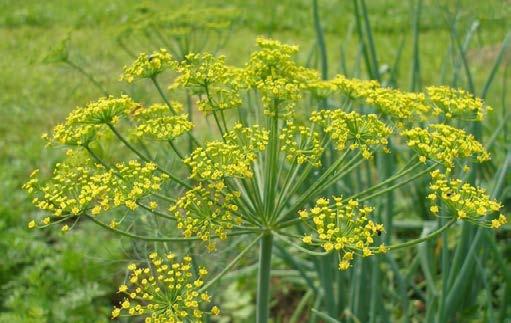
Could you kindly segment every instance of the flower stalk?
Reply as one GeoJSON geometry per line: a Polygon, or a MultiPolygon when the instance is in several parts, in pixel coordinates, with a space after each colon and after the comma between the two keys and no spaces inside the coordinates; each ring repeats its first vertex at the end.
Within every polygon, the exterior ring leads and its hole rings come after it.
{"type": "Polygon", "coordinates": [[[271,265],[273,241],[273,235],[270,231],[264,234],[260,240],[259,262],[258,271],[257,298],[256,321],[258,323],[267,323],[268,321],[270,310],[269,306],[271,293],[270,287],[271,273],[271,265]]]}

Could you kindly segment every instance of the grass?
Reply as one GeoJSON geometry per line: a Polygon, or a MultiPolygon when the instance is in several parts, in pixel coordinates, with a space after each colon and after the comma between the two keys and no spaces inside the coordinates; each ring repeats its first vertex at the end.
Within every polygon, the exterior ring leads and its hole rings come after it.
{"type": "MultiPolygon", "coordinates": [[[[41,56],[59,40],[70,34],[71,59],[93,75],[110,93],[118,93],[126,88],[117,79],[123,66],[132,60],[114,41],[120,25],[142,6],[138,1],[117,0],[100,2],[88,0],[72,1],[7,1],[0,5],[0,144],[0,230],[21,236],[35,244],[63,254],[66,248],[75,248],[75,237],[63,238],[55,232],[51,236],[27,234],[24,229],[27,214],[33,211],[20,186],[33,168],[40,167],[42,162],[48,161],[47,168],[60,157],[59,153],[41,149],[44,144],[38,135],[49,130],[73,108],[101,95],[100,91],[78,72],[65,65],[40,65],[41,56]],[[53,239],[59,240],[64,247],[55,247],[53,239]]],[[[456,17],[456,37],[462,45],[470,34],[470,41],[464,53],[476,93],[480,95],[497,58],[502,42],[511,28],[511,10],[508,2],[496,0],[478,3],[469,0],[459,1],[459,10],[449,1],[422,1],[420,24],[415,43],[412,28],[416,1],[383,1],[366,1],[374,46],[373,64],[377,61],[382,79],[395,82],[400,88],[409,89],[418,85],[445,84],[467,87],[469,82],[458,49],[454,47],[449,21],[456,17]],[[411,74],[419,61],[420,73],[411,74]]],[[[389,291],[379,284],[377,266],[392,272],[390,279],[398,285],[408,283],[416,275],[425,277],[425,284],[443,289],[450,285],[455,291],[447,294],[442,308],[448,318],[450,308],[460,308],[460,295],[467,293],[477,301],[467,305],[466,313],[477,310],[478,304],[485,302],[485,298],[463,282],[478,277],[477,287],[489,294],[495,294],[501,313],[489,313],[485,318],[490,322],[506,316],[507,303],[510,299],[510,283],[506,273],[493,276],[487,268],[498,268],[509,263],[509,248],[486,235],[465,227],[459,233],[461,240],[442,239],[422,246],[417,257],[409,253],[398,254],[398,259],[380,259],[373,265],[359,265],[354,272],[355,277],[372,277],[371,281],[352,286],[352,299],[346,300],[338,299],[340,304],[349,304],[356,317],[364,317],[365,313],[386,313],[377,309],[385,304],[375,298],[368,304],[364,304],[364,296],[370,288],[379,288],[382,293],[399,293],[398,289],[389,291]],[[435,272],[437,265],[430,259],[442,259],[441,245],[449,245],[450,254],[444,253],[440,273],[435,272]],[[396,262],[417,264],[404,271],[395,269],[396,262]],[[482,250],[492,253],[492,259],[470,256],[482,250]],[[461,271],[462,275],[449,274],[446,265],[461,271]],[[482,240],[483,250],[471,241],[475,238],[482,240]],[[491,289],[495,282],[501,283],[507,278],[502,288],[491,289]],[[454,257],[454,264],[447,260],[449,255],[454,257]],[[470,262],[463,261],[463,257],[469,257],[470,262]]],[[[322,53],[317,49],[311,1],[262,1],[248,2],[237,0],[227,4],[241,9],[242,18],[233,32],[223,53],[236,53],[234,63],[244,61],[253,47],[255,36],[265,34],[287,42],[299,44],[307,53],[300,60],[320,69],[322,53]]],[[[319,1],[318,19],[324,32],[328,74],[343,73],[353,77],[367,77],[367,69],[360,50],[360,42],[353,13],[353,1],[319,1]]],[[[502,167],[509,151],[506,123],[502,121],[506,113],[510,54],[505,52],[486,99],[496,109],[482,131],[483,138],[492,138],[495,129],[503,126],[496,136],[492,150],[494,161],[483,174],[493,174],[499,194],[509,207],[511,193],[509,189],[509,171],[502,167]]],[[[407,302],[406,295],[397,295],[395,304],[398,310],[417,312],[431,318],[435,315],[429,308],[421,313],[420,304],[407,302]]],[[[131,87],[127,90],[139,99],[156,100],[159,94],[144,87],[131,87]]],[[[2,297],[11,293],[16,271],[11,271],[0,279],[2,297]]],[[[151,5],[167,11],[183,4],[179,1],[168,1],[151,5]]],[[[6,250],[17,250],[12,257],[19,258],[26,247],[22,243],[1,247],[6,250]]],[[[111,291],[92,297],[99,300],[98,307],[107,308],[111,291]]],[[[100,270],[116,270],[114,266],[98,260],[91,265],[100,270]]],[[[38,265],[36,252],[31,260],[19,262],[21,268],[38,265]]],[[[339,286],[348,286],[349,277],[336,274],[339,286]]],[[[139,43],[132,43],[133,52],[152,50],[139,43]]],[[[433,300],[437,296],[429,287],[423,299],[433,300]]],[[[11,312],[15,310],[4,302],[0,304],[0,311],[11,312]]],[[[331,313],[319,311],[316,315],[328,322],[331,313]]],[[[205,6],[205,2],[193,1],[189,6],[205,6]]],[[[220,1],[207,1],[212,6],[225,5],[220,1]]],[[[106,278],[92,276],[93,281],[102,281],[106,278]]],[[[499,239],[509,239],[509,233],[504,233],[499,239]]],[[[420,289],[416,291],[421,296],[425,292],[420,289]]],[[[396,203],[398,218],[400,204],[396,203]]]]}

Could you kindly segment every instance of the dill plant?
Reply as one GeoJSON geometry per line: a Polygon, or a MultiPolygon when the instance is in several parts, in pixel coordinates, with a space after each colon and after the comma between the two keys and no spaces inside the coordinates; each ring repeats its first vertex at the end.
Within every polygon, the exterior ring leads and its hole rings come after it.
{"type": "Polygon", "coordinates": [[[199,52],[203,50],[210,44],[214,44],[216,50],[222,48],[229,39],[230,31],[240,17],[240,12],[233,8],[219,8],[213,7],[199,8],[195,6],[185,5],[178,8],[174,8],[170,11],[164,10],[145,4],[129,15],[127,20],[121,27],[117,34],[116,39],[119,46],[131,56],[135,56],[128,44],[135,42],[141,43],[145,46],[165,46],[175,58],[182,59],[190,52],[199,52]]]}
{"type": "Polygon", "coordinates": [[[49,134],[45,135],[51,146],[64,146],[68,148],[65,160],[56,165],[50,178],[42,180],[36,170],[24,187],[33,195],[33,203],[48,215],[28,222],[30,228],[59,224],[66,232],[82,218],[86,218],[111,231],[132,238],[158,242],[170,241],[201,244],[208,253],[223,247],[219,241],[245,235],[251,242],[218,274],[208,279],[206,267],[198,267],[194,272],[191,256],[177,262],[175,254],[150,253],[148,265],[134,263],[129,265],[130,275],[118,291],[125,297],[113,311],[111,316],[143,316],[147,322],[170,322],[197,321],[220,313],[219,307],[210,305],[212,299],[207,290],[242,259],[258,243],[257,322],[267,322],[269,314],[270,280],[274,240],[287,244],[306,255],[316,256],[333,255],[337,260],[339,270],[349,270],[354,260],[414,245],[435,237],[459,221],[469,221],[477,225],[497,229],[506,222],[506,216],[499,214],[502,205],[488,196],[484,189],[464,182],[462,178],[472,162],[485,162],[491,157],[472,135],[454,126],[456,120],[481,121],[490,109],[480,100],[461,90],[444,87],[428,87],[425,93],[414,93],[383,87],[376,81],[349,79],[341,75],[323,81],[317,71],[299,65],[294,58],[299,48],[259,37],[257,47],[243,67],[228,66],[223,58],[207,53],[191,53],[179,60],[165,50],[139,55],[133,64],[125,67],[121,79],[130,82],[147,80],[153,83],[163,102],[141,104],[125,95],[104,97],[74,111],[49,134]],[[377,198],[429,174],[431,178],[429,200],[431,213],[448,218],[440,228],[424,237],[392,245],[381,243],[385,230],[373,204],[377,198]],[[350,175],[362,167],[371,167],[377,157],[391,154],[402,166],[396,173],[366,188],[350,187],[350,175]],[[169,223],[181,232],[182,236],[139,234],[141,230],[129,220],[142,212],[169,223]],[[211,117],[215,127],[206,132],[196,127],[178,99],[183,92],[193,94],[195,106],[205,118],[211,117]],[[174,77],[166,93],[158,81],[161,73],[171,73],[174,77]],[[121,216],[116,209],[126,209],[129,215],[121,216]],[[183,147],[189,144],[194,148],[189,152],[183,147]],[[123,160],[119,156],[130,156],[134,159],[123,160]],[[178,161],[169,167],[169,160],[178,161]]]}

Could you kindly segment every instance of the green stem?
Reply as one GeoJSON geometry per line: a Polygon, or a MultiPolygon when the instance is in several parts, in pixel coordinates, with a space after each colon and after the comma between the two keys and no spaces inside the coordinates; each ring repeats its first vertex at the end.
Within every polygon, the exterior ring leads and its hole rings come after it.
{"type": "Polygon", "coordinates": [[[354,12],[357,32],[359,39],[361,47],[362,55],[363,56],[367,71],[371,79],[375,79],[377,74],[373,71],[373,67],[369,58],[369,55],[363,31],[362,22],[360,15],[359,3],[358,0],[353,0],[354,6],[354,12]]]}
{"type": "Polygon", "coordinates": [[[69,60],[65,60],[64,63],[75,69],[83,75],[92,83],[106,96],[108,96],[108,92],[106,90],[91,74],[86,71],[81,67],[73,62],[69,60]]]}
{"type": "Polygon", "coordinates": [[[275,114],[270,120],[270,141],[268,147],[268,158],[266,162],[265,176],[264,197],[264,212],[263,216],[265,221],[270,221],[270,218],[275,214],[274,208],[275,202],[274,195],[276,191],[276,173],[278,169],[277,165],[278,157],[278,110],[278,105],[275,101],[274,106],[275,110],[275,114]]]}
{"type": "MultiPolygon", "coordinates": [[[[161,88],[156,78],[156,77],[151,78],[151,79],[161,97],[164,101],[168,107],[172,114],[176,115],[177,113],[171,104],[169,100],[161,88]]],[[[189,138],[196,146],[200,146],[199,142],[197,140],[190,132],[186,132],[189,138]]],[[[191,113],[189,116],[191,122],[191,113]]]]}
{"type": "Polygon", "coordinates": [[[175,110],[168,99],[165,95],[158,82],[156,79],[156,77],[152,77],[151,79],[157,90],[164,101],[168,107],[172,114],[176,115],[177,114],[175,110]]]}
{"type": "MultiPolygon", "coordinates": [[[[388,250],[391,251],[411,246],[424,242],[433,238],[440,234],[450,227],[453,224],[458,220],[455,218],[453,218],[443,226],[430,234],[420,238],[415,239],[402,243],[389,246],[388,245],[388,250]]],[[[373,248],[377,250],[377,247],[373,248]]]]}
{"type": "MultiPolygon", "coordinates": [[[[130,238],[142,240],[146,241],[175,242],[182,242],[199,241],[203,239],[198,237],[182,238],[171,238],[159,237],[145,236],[141,236],[125,231],[116,229],[99,220],[93,216],[85,215],[87,217],[97,224],[106,229],[110,231],[130,238]]],[[[235,236],[247,234],[254,233],[253,231],[241,231],[237,232],[234,232],[226,235],[229,236],[235,236]]],[[[209,237],[215,239],[221,238],[217,235],[209,237]]]]}
{"type": "Polygon", "coordinates": [[[176,220],[176,217],[154,210],[147,206],[139,202],[137,202],[137,205],[149,212],[157,216],[170,220],[176,220]]]}
{"type": "Polygon", "coordinates": [[[223,141],[225,142],[224,134],[224,130],[223,130],[220,122],[218,117],[216,113],[216,111],[213,111],[212,113],[214,117],[214,119],[220,132],[221,136],[223,141]]]}
{"type": "Polygon", "coordinates": [[[318,4],[318,0],[313,0],[313,18],[317,41],[319,48],[320,52],[321,64],[321,76],[325,81],[328,77],[328,66],[327,53],[323,31],[320,20],[318,4]]]}
{"type": "Polygon", "coordinates": [[[84,145],[83,148],[87,150],[87,151],[95,161],[103,166],[108,169],[112,168],[105,162],[95,153],[94,152],[88,145],[84,145]]]}
{"type": "Polygon", "coordinates": [[[199,292],[203,292],[204,291],[225,275],[247,252],[251,250],[251,249],[257,241],[258,242],[262,235],[260,235],[253,241],[230,262],[224,269],[206,284],[202,287],[201,288],[199,292]]]}
{"type": "Polygon", "coordinates": [[[178,157],[182,160],[186,159],[185,158],[179,151],[175,145],[172,140],[170,140],[168,141],[171,147],[178,157]]]}
{"type": "MultiPolygon", "coordinates": [[[[293,205],[284,215],[279,216],[279,220],[286,219],[292,214],[296,213],[311,197],[316,196],[321,193],[325,190],[331,185],[358,166],[365,159],[356,159],[359,155],[358,153],[356,156],[339,170],[335,170],[339,166],[336,162],[333,166],[331,171],[327,170],[320,178],[317,185],[313,185],[303,194],[298,198],[298,202],[293,205]],[[337,173],[329,179],[328,176],[337,171],[337,173]]],[[[284,210],[278,210],[279,214],[284,210]]]]}
{"type": "Polygon", "coordinates": [[[426,169],[403,181],[390,186],[380,191],[378,191],[372,194],[359,199],[360,202],[366,201],[391,191],[412,181],[420,177],[434,169],[437,165],[432,165],[426,169]]]}
{"type": "Polygon", "coordinates": [[[273,241],[273,236],[271,233],[267,233],[261,238],[260,243],[259,268],[258,279],[256,323],[267,323],[269,316],[270,283],[271,273],[271,261],[273,241]]]}
{"type": "Polygon", "coordinates": [[[192,186],[184,182],[180,179],[165,170],[158,165],[153,161],[146,157],[132,146],[117,130],[111,123],[107,123],[107,125],[121,142],[141,159],[145,162],[150,162],[154,163],[159,171],[169,176],[169,178],[170,178],[175,181],[182,186],[191,190],[192,186]]]}
{"type": "Polygon", "coordinates": [[[365,30],[367,37],[367,41],[369,49],[369,52],[373,69],[374,76],[376,80],[380,81],[379,69],[374,40],[372,34],[372,30],[369,19],[366,5],[365,0],[360,0],[362,13],[364,18],[365,30]]]}
{"type": "Polygon", "coordinates": [[[288,239],[284,236],[277,233],[275,233],[276,238],[277,238],[294,247],[302,252],[303,252],[309,255],[316,256],[323,256],[328,255],[328,252],[318,252],[312,251],[299,245],[288,239]]]}
{"type": "Polygon", "coordinates": [[[409,164],[411,163],[407,163],[407,165],[390,177],[389,177],[382,181],[350,197],[350,198],[355,199],[356,199],[369,193],[373,192],[373,191],[385,186],[390,183],[410,173],[416,169],[420,164],[416,163],[412,165],[409,164]]]}
{"type": "Polygon", "coordinates": [[[141,159],[145,162],[149,162],[150,160],[132,146],[117,130],[111,123],[107,123],[107,125],[120,141],[130,150],[134,153],[141,159]]]}

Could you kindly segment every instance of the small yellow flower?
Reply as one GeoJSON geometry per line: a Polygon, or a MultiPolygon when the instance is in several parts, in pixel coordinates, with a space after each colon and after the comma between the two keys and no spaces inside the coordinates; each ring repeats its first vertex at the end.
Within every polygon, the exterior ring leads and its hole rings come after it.
{"type": "Polygon", "coordinates": [[[220,309],[216,306],[213,306],[211,310],[211,314],[216,316],[217,315],[221,314],[220,313],[220,309]]]}
{"type": "Polygon", "coordinates": [[[500,228],[501,226],[501,224],[499,220],[498,219],[494,219],[492,220],[491,221],[491,228],[496,229],[500,228]]]}
{"type": "Polygon", "coordinates": [[[158,207],[158,203],[155,201],[151,201],[149,204],[149,208],[152,210],[156,210],[158,207]]]}
{"type": "Polygon", "coordinates": [[[304,236],[302,240],[303,240],[303,242],[307,244],[311,244],[312,242],[312,237],[311,235],[308,235],[304,236]]]}
{"type": "Polygon", "coordinates": [[[349,269],[350,265],[350,262],[345,260],[341,260],[339,263],[339,267],[338,268],[343,271],[349,269]]]}
{"type": "Polygon", "coordinates": [[[363,256],[365,257],[373,255],[373,253],[369,248],[365,247],[364,249],[363,247],[363,256]]]}
{"type": "Polygon", "coordinates": [[[130,303],[127,299],[123,301],[121,305],[123,309],[127,309],[130,308],[130,303]]]}
{"type": "Polygon", "coordinates": [[[114,319],[118,317],[119,317],[120,313],[121,313],[121,309],[117,308],[115,308],[112,310],[111,317],[112,315],[112,319],[114,319]]]}
{"type": "Polygon", "coordinates": [[[388,246],[387,248],[383,243],[378,247],[378,252],[381,253],[387,253],[389,250],[388,246]]]}
{"type": "Polygon", "coordinates": [[[28,228],[31,229],[35,228],[36,224],[35,220],[31,220],[28,224],[28,228]]]}

